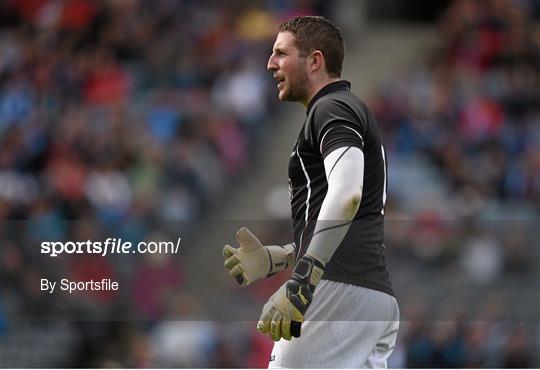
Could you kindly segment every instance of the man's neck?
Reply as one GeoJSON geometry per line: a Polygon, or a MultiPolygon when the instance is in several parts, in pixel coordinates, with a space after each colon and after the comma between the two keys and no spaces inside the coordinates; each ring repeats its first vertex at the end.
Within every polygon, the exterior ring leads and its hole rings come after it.
{"type": "Polygon", "coordinates": [[[339,77],[330,77],[323,80],[321,80],[313,84],[307,97],[305,100],[300,101],[300,103],[306,107],[307,107],[310,102],[317,93],[328,84],[341,80],[339,77]]]}

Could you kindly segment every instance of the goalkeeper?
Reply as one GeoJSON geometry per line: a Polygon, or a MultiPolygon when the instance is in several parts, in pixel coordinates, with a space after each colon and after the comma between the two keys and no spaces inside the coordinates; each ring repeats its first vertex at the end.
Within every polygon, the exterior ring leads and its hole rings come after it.
{"type": "Polygon", "coordinates": [[[295,242],[284,246],[265,246],[245,227],[237,232],[238,248],[224,246],[225,266],[238,283],[247,286],[293,265],[292,277],[274,293],[263,308],[256,328],[276,341],[270,360],[270,368],[289,367],[386,367],[387,359],[393,350],[399,324],[399,311],[386,268],[383,240],[384,207],[386,199],[386,158],[375,119],[361,100],[351,93],[349,82],[340,79],[344,53],[342,36],[336,26],[322,17],[305,16],[292,18],[281,25],[267,66],[277,81],[278,96],[281,101],[298,101],[307,107],[307,117],[300,132],[289,161],[289,181],[295,242]]]}

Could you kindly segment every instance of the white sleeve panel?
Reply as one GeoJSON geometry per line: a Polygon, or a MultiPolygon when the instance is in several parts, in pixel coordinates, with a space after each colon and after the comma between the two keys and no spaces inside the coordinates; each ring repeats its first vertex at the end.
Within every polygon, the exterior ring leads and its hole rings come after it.
{"type": "Polygon", "coordinates": [[[326,264],[330,259],[345,236],[360,205],[362,194],[364,171],[364,156],[362,150],[356,147],[341,147],[331,152],[324,160],[325,169],[328,185],[328,189],[320,210],[312,239],[306,253],[326,264]]]}

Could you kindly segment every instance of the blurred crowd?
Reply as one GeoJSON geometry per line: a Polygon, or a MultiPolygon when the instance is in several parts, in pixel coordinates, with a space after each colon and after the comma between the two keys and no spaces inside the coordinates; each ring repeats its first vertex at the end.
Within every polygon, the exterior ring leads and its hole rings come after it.
{"type": "MultiPolygon", "coordinates": [[[[168,308],[181,298],[183,283],[182,260],[170,256],[115,260],[78,256],[42,261],[36,252],[42,240],[100,240],[110,235],[135,242],[146,239],[154,240],[168,231],[162,229],[176,221],[204,219],[214,205],[227,195],[227,187],[256,162],[261,141],[272,128],[266,125],[268,111],[277,100],[269,94],[273,78],[263,69],[279,22],[295,14],[314,12],[316,1],[263,3],[207,1],[11,0],[0,2],[0,216],[3,220],[0,265],[0,355],[2,366],[101,366],[109,356],[106,348],[116,337],[115,327],[102,321],[134,312],[134,319],[158,320],[167,310],[182,310],[183,302],[168,308]],[[60,302],[49,300],[39,290],[40,277],[57,278],[63,276],[79,281],[106,277],[129,280],[128,297],[109,292],[60,302]],[[37,325],[18,321],[22,317],[39,318],[47,316],[85,318],[92,322],[37,325]],[[119,301],[132,302],[131,309],[115,306],[119,301]]],[[[158,359],[170,346],[141,344],[136,335],[121,338],[127,347],[133,341],[134,351],[159,348],[156,360],[126,356],[132,350],[119,349],[120,364],[127,366],[228,366],[213,354],[214,331],[193,328],[194,340],[208,341],[208,354],[202,354],[185,343],[186,358],[176,357],[176,363],[158,359]]],[[[170,332],[152,324],[137,329],[166,342],[170,332]]],[[[188,327],[171,332],[177,341],[191,337],[188,327]]],[[[189,237],[189,227],[185,227],[181,237],[189,237]]],[[[173,339],[172,346],[184,346],[173,339]]]]}
{"type": "MultiPolygon", "coordinates": [[[[449,187],[449,193],[455,200],[459,199],[473,207],[490,201],[513,201],[530,204],[538,210],[540,203],[540,79],[540,32],[533,18],[535,3],[523,1],[505,1],[463,2],[452,2],[439,21],[440,46],[429,52],[421,63],[405,70],[382,87],[373,107],[384,132],[386,145],[398,155],[422,154],[432,162],[449,187]]],[[[477,211],[473,209],[448,207],[450,211],[465,213],[477,211]]]]}
{"type": "MultiPolygon", "coordinates": [[[[142,258],[65,257],[53,260],[40,258],[36,250],[41,240],[102,240],[111,235],[134,241],[164,238],[182,222],[182,237],[190,238],[190,220],[203,219],[227,196],[227,189],[258,163],[261,145],[272,129],[266,122],[276,103],[273,81],[264,68],[279,21],[298,14],[324,14],[323,1],[280,2],[162,1],[9,0],[0,2],[0,219],[0,365],[15,366],[66,367],[267,367],[271,341],[255,333],[253,323],[213,322],[200,315],[202,303],[185,291],[187,257],[155,255],[142,258]],[[38,290],[40,277],[81,279],[114,277],[132,287],[117,294],[109,292],[53,301],[38,290]]],[[[404,321],[398,345],[390,364],[397,367],[537,367],[539,359],[527,349],[538,344],[539,323],[526,311],[520,316],[533,321],[519,322],[509,315],[496,286],[512,278],[511,290],[535,279],[539,254],[534,234],[540,210],[540,34],[535,24],[533,2],[493,1],[480,2],[454,1],[439,18],[441,43],[424,60],[389,78],[367,101],[379,121],[391,164],[387,225],[388,257],[400,299],[404,321]],[[430,295],[414,295],[429,290],[429,273],[438,273],[454,283],[457,305],[466,284],[471,283],[495,303],[481,324],[468,324],[466,310],[427,312],[430,295]],[[434,325],[437,317],[451,322],[434,325]]]]}
{"type": "Polygon", "coordinates": [[[386,238],[388,258],[393,274],[396,291],[401,293],[400,306],[404,322],[392,365],[398,367],[538,367],[539,330],[538,269],[540,258],[538,231],[540,208],[540,29],[538,25],[539,3],[524,1],[453,1],[442,14],[438,23],[438,46],[431,50],[416,64],[407,66],[378,88],[368,101],[378,120],[390,158],[390,195],[386,215],[386,238]]]}
{"type": "MultiPolygon", "coordinates": [[[[3,218],[27,219],[47,214],[51,217],[77,219],[92,215],[105,222],[114,222],[133,215],[163,219],[192,219],[204,214],[209,203],[218,196],[227,180],[246,168],[263,129],[268,108],[268,76],[259,66],[264,64],[271,34],[279,18],[268,10],[239,3],[219,7],[219,2],[165,1],[68,1],[15,0],[2,2],[2,56],[0,71],[2,80],[0,129],[2,134],[1,157],[3,218]]],[[[290,9],[276,9],[286,13],[290,9]]]]}

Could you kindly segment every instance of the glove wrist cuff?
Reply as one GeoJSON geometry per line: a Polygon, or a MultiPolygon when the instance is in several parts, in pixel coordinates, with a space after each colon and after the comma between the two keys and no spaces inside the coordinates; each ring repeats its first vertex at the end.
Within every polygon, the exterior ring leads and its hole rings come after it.
{"type": "Polygon", "coordinates": [[[266,246],[265,248],[268,253],[269,261],[269,269],[266,276],[270,276],[283,270],[290,266],[294,260],[294,248],[291,243],[283,247],[277,246],[266,246]]]}
{"type": "Polygon", "coordinates": [[[292,275],[292,279],[300,283],[305,285],[309,284],[313,291],[320,281],[324,272],[324,264],[310,255],[305,254],[297,263],[295,267],[292,275]]]}

